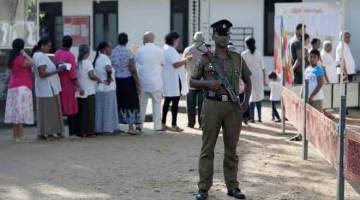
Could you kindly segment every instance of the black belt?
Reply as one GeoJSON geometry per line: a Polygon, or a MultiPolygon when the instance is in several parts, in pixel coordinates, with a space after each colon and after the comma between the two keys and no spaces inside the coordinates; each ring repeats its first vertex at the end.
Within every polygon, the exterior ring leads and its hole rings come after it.
{"type": "Polygon", "coordinates": [[[206,98],[209,99],[218,101],[223,102],[231,102],[231,100],[228,95],[224,94],[211,94],[207,93],[206,98]]]}

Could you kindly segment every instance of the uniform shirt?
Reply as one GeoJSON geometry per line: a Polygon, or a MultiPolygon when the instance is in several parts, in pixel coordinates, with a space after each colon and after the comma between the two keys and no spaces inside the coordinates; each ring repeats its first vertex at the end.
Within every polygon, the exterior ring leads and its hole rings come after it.
{"type": "MultiPolygon", "coordinates": [[[[355,62],[350,49],[348,45],[348,44],[345,43],[344,48],[344,54],[345,66],[349,75],[354,74],[356,73],[355,64],[355,62]]],[[[342,58],[342,42],[340,42],[337,47],[336,50],[336,61],[338,65],[340,65],[342,58]]]]}
{"type": "Polygon", "coordinates": [[[56,70],[56,66],[55,65],[50,59],[47,55],[42,52],[36,52],[33,56],[33,63],[35,75],[35,91],[36,97],[52,97],[60,93],[61,89],[61,86],[59,77],[57,73],[52,75],[45,78],[41,78],[39,74],[39,67],[42,66],[46,66],[46,72],[52,72],[56,70]]]}
{"type": "MultiPolygon", "coordinates": [[[[215,52],[213,60],[214,64],[215,63],[221,64],[224,68],[225,76],[229,80],[230,84],[234,87],[237,94],[239,94],[239,81],[241,77],[251,76],[251,73],[247,66],[246,62],[243,59],[237,52],[228,51],[227,55],[227,59],[222,59],[218,57],[215,52]]],[[[215,76],[213,67],[209,59],[205,54],[199,61],[195,66],[192,77],[197,79],[212,80],[216,80],[216,76],[215,76]]],[[[222,85],[215,93],[222,94],[227,94],[226,90],[222,85]]]]}
{"type": "MultiPolygon", "coordinates": [[[[185,49],[183,53],[183,58],[184,58],[189,55],[191,55],[193,56],[191,62],[187,63],[185,66],[187,74],[186,73],[188,84],[190,83],[191,75],[192,72],[196,64],[199,60],[201,57],[203,53],[197,49],[197,46],[200,44],[195,43],[185,49]]],[[[192,89],[194,89],[193,87],[192,89]]]]}
{"type": "MultiPolygon", "coordinates": [[[[110,59],[107,55],[100,53],[95,63],[95,72],[99,78],[103,81],[107,80],[107,77],[106,66],[112,66],[111,64],[111,60],[110,59]]],[[[115,69],[112,67],[112,72],[111,76],[113,80],[111,82],[109,85],[102,83],[97,84],[96,91],[99,92],[105,92],[114,91],[116,90],[115,75],[115,69]]]]}
{"type": "Polygon", "coordinates": [[[142,91],[147,92],[154,92],[162,90],[162,76],[161,76],[164,60],[164,54],[163,49],[157,46],[153,43],[146,43],[143,47],[139,48],[136,54],[135,58],[136,62],[136,66],[139,79],[141,88],[142,91]]]}
{"type": "Polygon", "coordinates": [[[281,100],[282,84],[280,81],[270,81],[268,85],[269,85],[270,89],[270,101],[279,101],[281,100]]]}
{"type": "Polygon", "coordinates": [[[81,87],[84,91],[84,95],[80,95],[80,93],[78,92],[76,92],[76,97],[81,98],[86,98],[90,95],[96,94],[95,93],[95,91],[96,81],[90,79],[89,75],[89,71],[90,72],[94,70],[93,65],[91,61],[86,59],[86,60],[81,61],[81,62],[79,65],[78,72],[77,70],[78,76],[78,80],[81,87]]]}
{"type": "MultiPolygon", "coordinates": [[[[317,86],[318,85],[318,81],[317,78],[319,77],[323,77],[324,75],[324,71],[322,67],[318,65],[319,66],[313,67],[310,66],[305,69],[304,75],[305,79],[309,81],[308,86],[308,90],[309,98],[317,86]]],[[[317,100],[323,100],[324,98],[324,94],[322,88],[321,88],[319,92],[316,94],[315,95],[312,100],[314,101],[317,100]]]]}

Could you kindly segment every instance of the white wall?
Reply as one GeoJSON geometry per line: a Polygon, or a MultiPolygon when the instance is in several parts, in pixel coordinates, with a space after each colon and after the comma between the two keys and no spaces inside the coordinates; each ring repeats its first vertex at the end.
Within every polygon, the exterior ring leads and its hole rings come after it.
{"type": "MultiPolygon", "coordinates": [[[[68,1],[70,0],[64,0],[63,3],[63,16],[89,16],[90,18],[90,44],[92,50],[93,48],[93,9],[92,0],[74,0],[68,1]]],[[[70,49],[77,57],[78,51],[78,47],[74,47],[70,49]]],[[[95,52],[91,52],[91,57],[93,57],[95,52]]]]}
{"type": "MultiPolygon", "coordinates": [[[[41,3],[46,2],[62,2],[62,6],[63,8],[62,12],[63,16],[89,16],[90,18],[90,41],[91,49],[93,49],[93,17],[92,0],[61,0],[63,1],[55,0],[42,0],[38,1],[41,3]]],[[[77,57],[78,51],[78,47],[71,47],[71,52],[75,54],[77,57]]],[[[91,57],[94,57],[95,52],[91,52],[91,57]]]]}
{"type": "Polygon", "coordinates": [[[263,52],[263,47],[264,41],[263,43],[264,25],[264,0],[224,0],[220,1],[216,0],[210,0],[210,24],[217,21],[221,19],[227,19],[232,22],[234,27],[250,27],[254,28],[254,38],[256,41],[259,52],[263,52]]]}
{"type": "Polygon", "coordinates": [[[124,0],[119,0],[119,32],[126,32],[129,37],[129,42],[128,47],[131,48],[134,46],[141,46],[143,34],[147,31],[151,31],[155,33],[155,43],[159,45],[163,45],[165,36],[170,30],[170,0],[138,0],[134,1],[124,0]]]}
{"type": "MultiPolygon", "coordinates": [[[[235,27],[250,27],[254,28],[254,37],[258,49],[263,55],[264,39],[264,0],[206,0],[202,0],[201,15],[202,19],[201,20],[202,27],[206,26],[207,27],[209,26],[207,22],[208,18],[210,26],[214,22],[221,19],[227,19],[231,21],[235,27]],[[207,3],[210,3],[210,14],[208,7],[207,3]]],[[[273,67],[274,63],[273,57],[265,57],[264,59],[267,71],[271,71],[273,67]]],[[[202,30],[205,31],[205,29],[202,30]]]]}
{"type": "MultiPolygon", "coordinates": [[[[118,31],[127,33],[129,37],[129,42],[128,47],[131,48],[135,46],[140,47],[142,44],[142,37],[145,31],[151,31],[155,33],[156,37],[156,42],[159,46],[164,44],[164,37],[170,30],[170,0],[155,0],[157,1],[141,0],[132,1],[124,0],[118,0],[118,19],[119,23],[118,31]]],[[[92,4],[93,0],[62,0],[63,6],[63,16],[90,16],[90,33],[91,37],[90,39],[91,47],[93,47],[93,11],[92,4]]],[[[59,2],[59,0],[40,0],[40,2],[59,2]]],[[[70,50],[77,55],[78,47],[74,47],[70,50]]],[[[91,57],[93,57],[95,52],[92,52],[91,57]]]]}
{"type": "MultiPolygon", "coordinates": [[[[360,71],[360,37],[358,37],[360,34],[360,24],[358,20],[359,19],[360,1],[358,0],[347,0],[346,15],[346,22],[345,29],[351,33],[352,35],[352,40],[350,44],[350,48],[354,57],[356,63],[356,67],[357,71],[360,71]]],[[[316,2],[335,3],[339,6],[340,6],[342,1],[336,0],[304,0],[304,2],[316,2]]],[[[339,8],[342,9],[341,7],[339,8]]],[[[338,44],[333,44],[336,45],[338,44]]]]}

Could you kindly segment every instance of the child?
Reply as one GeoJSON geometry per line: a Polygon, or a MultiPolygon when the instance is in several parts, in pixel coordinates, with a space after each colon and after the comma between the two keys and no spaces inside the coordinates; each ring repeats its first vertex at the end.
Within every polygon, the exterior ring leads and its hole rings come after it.
{"type": "Polygon", "coordinates": [[[323,67],[319,66],[320,53],[318,50],[314,49],[313,48],[310,52],[309,60],[310,64],[310,66],[306,68],[304,73],[305,79],[306,80],[308,80],[308,95],[309,93],[308,100],[309,104],[321,112],[323,112],[322,109],[322,102],[324,98],[324,94],[322,88],[324,80],[324,72],[323,67]]]}
{"type": "Polygon", "coordinates": [[[268,85],[269,85],[270,89],[270,100],[272,104],[272,121],[275,121],[275,117],[276,118],[276,122],[281,122],[281,120],[278,112],[276,106],[280,101],[281,97],[282,85],[276,73],[275,72],[271,72],[268,76],[268,77],[270,81],[268,85]]]}

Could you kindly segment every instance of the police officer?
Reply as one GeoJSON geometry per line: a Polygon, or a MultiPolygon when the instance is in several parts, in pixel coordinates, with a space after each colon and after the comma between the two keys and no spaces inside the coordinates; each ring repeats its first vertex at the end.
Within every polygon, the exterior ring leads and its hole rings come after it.
{"type": "Polygon", "coordinates": [[[192,87],[205,90],[206,94],[201,115],[203,124],[202,146],[199,161],[199,174],[200,180],[198,184],[199,190],[196,196],[196,200],[205,200],[208,196],[208,191],[212,185],[213,181],[213,172],[214,150],[221,127],[223,130],[223,136],[225,152],[223,165],[225,181],[228,191],[227,195],[240,199],[245,199],[245,195],[241,191],[237,180],[238,164],[238,157],[236,151],[242,123],[242,112],[246,111],[248,104],[251,91],[251,83],[250,78],[251,74],[245,62],[239,54],[228,49],[228,45],[230,37],[229,32],[232,25],[228,20],[221,20],[211,25],[213,32],[212,38],[215,42],[216,47],[210,63],[210,55],[204,54],[196,65],[193,71],[190,83],[192,87]],[[215,72],[213,67],[214,63],[220,64],[223,69],[225,76],[233,87],[238,96],[239,92],[239,80],[241,77],[246,85],[245,92],[245,99],[241,106],[241,113],[236,107],[237,105],[231,102],[227,92],[219,80],[216,79],[215,72]]]}

